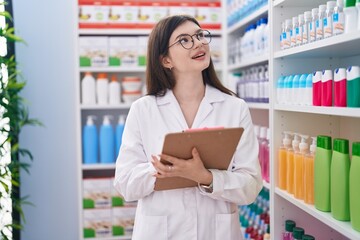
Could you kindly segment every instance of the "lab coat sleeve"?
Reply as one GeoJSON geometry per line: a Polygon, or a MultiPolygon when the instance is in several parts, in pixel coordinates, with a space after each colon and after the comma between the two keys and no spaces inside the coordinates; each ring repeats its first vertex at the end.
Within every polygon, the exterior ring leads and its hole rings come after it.
{"type": "Polygon", "coordinates": [[[244,109],[240,122],[240,126],[244,128],[244,131],[239,144],[236,150],[232,164],[228,170],[209,169],[213,175],[213,191],[210,193],[206,192],[201,186],[200,189],[201,193],[215,199],[233,202],[239,205],[246,205],[253,202],[262,188],[262,180],[258,156],[258,150],[259,148],[257,139],[253,129],[252,121],[249,110],[246,104],[244,103],[240,106],[244,109]]]}
{"type": "Polygon", "coordinates": [[[154,190],[155,177],[151,175],[155,173],[155,169],[147,158],[144,150],[139,121],[139,112],[136,107],[136,103],[133,103],[133,105],[129,112],[126,122],[122,139],[122,143],[116,163],[116,169],[115,173],[114,186],[117,190],[124,198],[127,201],[133,201],[138,200],[152,193],[154,190]]]}

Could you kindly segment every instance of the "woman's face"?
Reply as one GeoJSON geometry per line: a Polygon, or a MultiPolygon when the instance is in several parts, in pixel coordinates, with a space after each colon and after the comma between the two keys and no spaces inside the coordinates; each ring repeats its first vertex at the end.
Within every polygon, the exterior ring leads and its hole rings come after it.
{"type": "Polygon", "coordinates": [[[169,41],[169,55],[166,59],[171,65],[173,67],[172,71],[181,72],[201,72],[209,66],[210,62],[210,52],[208,44],[204,44],[198,39],[196,33],[201,38],[202,29],[197,25],[191,21],[187,21],[181,25],[176,28],[172,34],[169,41]],[[191,48],[192,42],[189,42],[189,36],[184,35],[188,35],[192,36],[193,41],[193,45],[191,48]],[[182,45],[183,45],[190,49],[185,49],[182,45]]]}

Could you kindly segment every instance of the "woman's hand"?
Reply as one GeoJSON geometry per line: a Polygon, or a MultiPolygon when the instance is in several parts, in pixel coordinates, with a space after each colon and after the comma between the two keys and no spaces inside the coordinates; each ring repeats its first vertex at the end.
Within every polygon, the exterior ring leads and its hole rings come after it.
{"type": "Polygon", "coordinates": [[[192,158],[186,160],[163,154],[160,155],[161,159],[165,160],[171,163],[173,165],[166,165],[161,162],[156,156],[152,156],[152,161],[151,161],[157,172],[154,176],[158,178],[177,177],[181,177],[186,178],[205,185],[209,185],[213,180],[212,173],[205,168],[198,152],[196,148],[193,148],[192,153],[192,158]]]}

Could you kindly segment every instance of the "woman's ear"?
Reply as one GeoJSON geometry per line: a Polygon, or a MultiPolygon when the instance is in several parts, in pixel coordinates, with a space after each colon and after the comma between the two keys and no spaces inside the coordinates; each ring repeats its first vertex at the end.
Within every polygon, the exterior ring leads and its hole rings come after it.
{"type": "Polygon", "coordinates": [[[166,68],[167,68],[171,70],[173,67],[169,58],[170,57],[165,56],[161,56],[160,59],[161,63],[165,69],[166,68]]]}

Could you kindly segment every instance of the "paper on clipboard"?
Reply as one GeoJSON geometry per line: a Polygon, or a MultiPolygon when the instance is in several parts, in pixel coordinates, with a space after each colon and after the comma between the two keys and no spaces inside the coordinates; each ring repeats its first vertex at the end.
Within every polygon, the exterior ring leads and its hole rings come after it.
{"type": "MultiPolygon", "coordinates": [[[[226,170],[229,166],[241,137],[244,130],[243,128],[225,128],[221,129],[213,129],[205,130],[174,133],[170,133],[165,136],[162,153],[184,159],[192,159],[192,149],[196,147],[204,164],[207,169],[215,169],[226,170]]],[[[170,177],[172,178],[156,179],[154,190],[158,191],[189,187],[194,187],[198,185],[197,183],[191,180],[179,177],[170,177]]]]}

